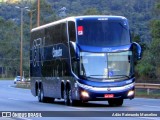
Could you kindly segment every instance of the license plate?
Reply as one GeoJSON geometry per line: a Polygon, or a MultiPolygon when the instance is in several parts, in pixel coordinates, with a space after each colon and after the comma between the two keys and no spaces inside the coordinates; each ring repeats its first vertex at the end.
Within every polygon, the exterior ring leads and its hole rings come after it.
{"type": "Polygon", "coordinates": [[[114,96],[114,94],[105,94],[104,97],[107,98],[113,98],[114,96]]]}

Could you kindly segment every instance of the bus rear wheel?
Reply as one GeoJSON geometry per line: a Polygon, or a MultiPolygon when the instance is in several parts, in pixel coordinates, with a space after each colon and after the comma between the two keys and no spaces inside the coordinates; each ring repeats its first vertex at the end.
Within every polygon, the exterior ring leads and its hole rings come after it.
{"type": "Polygon", "coordinates": [[[70,105],[69,94],[69,93],[68,89],[64,89],[63,93],[64,101],[65,105],[70,105]]]}
{"type": "Polygon", "coordinates": [[[122,106],[123,104],[123,99],[110,99],[109,101],[108,99],[109,106],[122,106]]]}
{"type": "Polygon", "coordinates": [[[38,101],[41,102],[46,102],[47,100],[46,96],[45,98],[44,95],[43,86],[41,85],[38,89],[37,93],[38,91],[38,101]]]}

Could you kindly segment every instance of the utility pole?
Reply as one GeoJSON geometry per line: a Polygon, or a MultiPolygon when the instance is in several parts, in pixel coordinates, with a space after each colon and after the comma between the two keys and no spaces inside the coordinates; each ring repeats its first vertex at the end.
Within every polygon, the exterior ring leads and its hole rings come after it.
{"type": "Polygon", "coordinates": [[[37,0],[37,27],[40,26],[40,0],[37,0]]]}
{"type": "Polygon", "coordinates": [[[22,64],[23,66],[22,60],[23,62],[22,58],[23,60],[23,9],[25,8],[21,8],[21,40],[20,44],[21,42],[20,49],[20,70],[21,82],[22,80],[22,73],[23,69],[22,64]]]}
{"type": "Polygon", "coordinates": [[[32,24],[33,12],[37,9],[32,10],[28,9],[26,10],[29,12],[30,16],[30,32],[32,28],[32,24]]]}
{"type": "Polygon", "coordinates": [[[23,68],[23,13],[24,9],[28,9],[28,7],[22,7],[16,6],[16,8],[21,10],[21,34],[20,47],[20,72],[21,79],[22,81],[22,76],[23,72],[22,74],[23,68]]]}

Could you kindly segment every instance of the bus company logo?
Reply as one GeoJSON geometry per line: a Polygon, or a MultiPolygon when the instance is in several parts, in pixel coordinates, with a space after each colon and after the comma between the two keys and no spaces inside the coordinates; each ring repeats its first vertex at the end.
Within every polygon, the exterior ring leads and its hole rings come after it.
{"type": "Polygon", "coordinates": [[[53,46],[52,54],[53,58],[57,57],[61,57],[62,55],[62,50],[63,49],[59,48],[56,50],[53,46]]]}
{"type": "Polygon", "coordinates": [[[102,51],[105,52],[111,52],[112,50],[112,48],[102,48],[102,51]]]}
{"type": "Polygon", "coordinates": [[[44,54],[44,50],[45,40],[45,36],[44,38],[40,38],[34,39],[33,43],[32,52],[32,56],[33,66],[35,67],[41,65],[43,66],[44,54]]]}
{"type": "Polygon", "coordinates": [[[78,35],[83,35],[83,26],[78,26],[78,35]]]}
{"type": "Polygon", "coordinates": [[[107,91],[111,91],[111,88],[107,88],[107,91]]]}

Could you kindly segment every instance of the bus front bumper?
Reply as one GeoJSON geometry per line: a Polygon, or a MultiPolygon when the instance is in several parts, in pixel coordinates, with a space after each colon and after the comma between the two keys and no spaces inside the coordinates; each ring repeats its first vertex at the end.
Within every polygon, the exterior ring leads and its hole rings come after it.
{"type": "Polygon", "coordinates": [[[135,94],[135,90],[134,89],[135,83],[131,83],[124,86],[116,87],[93,87],[79,83],[78,84],[78,91],[80,96],[79,97],[80,100],[87,101],[102,100],[106,100],[115,98],[128,99],[133,99],[135,94]]]}

